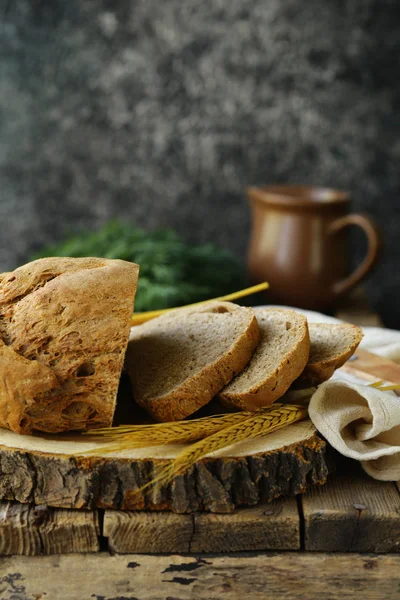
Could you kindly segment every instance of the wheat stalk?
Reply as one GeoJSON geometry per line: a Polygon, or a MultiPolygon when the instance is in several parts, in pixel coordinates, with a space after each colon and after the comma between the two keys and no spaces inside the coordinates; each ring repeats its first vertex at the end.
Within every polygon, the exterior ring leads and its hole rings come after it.
{"type": "Polygon", "coordinates": [[[139,489],[137,493],[143,492],[147,488],[155,485],[160,486],[168,485],[177,475],[181,475],[198,461],[211,453],[247,439],[253,439],[278,430],[307,417],[308,412],[306,407],[298,405],[289,405],[275,404],[274,408],[262,409],[245,418],[240,422],[225,428],[191,445],[169,464],[157,470],[154,478],[139,489]]]}
{"type": "MultiPolygon", "coordinates": [[[[96,429],[84,433],[85,436],[100,438],[107,445],[85,452],[91,454],[119,452],[123,450],[180,443],[190,443],[206,439],[224,429],[237,425],[241,425],[248,419],[260,414],[270,414],[280,406],[286,407],[295,403],[306,406],[316,387],[306,389],[289,391],[282,398],[279,404],[275,403],[272,407],[266,407],[257,412],[249,411],[217,415],[189,420],[165,423],[132,425],[124,425],[116,427],[96,429]]],[[[400,389],[400,384],[384,386],[382,380],[369,385],[374,388],[384,391],[400,389]]]]}
{"type": "Polygon", "coordinates": [[[369,387],[372,387],[379,390],[380,391],[393,391],[400,390],[400,383],[396,384],[385,384],[384,381],[380,380],[369,385],[369,387]]]}
{"type": "Polygon", "coordinates": [[[381,380],[379,380],[370,384],[368,384],[368,387],[376,388],[378,389],[382,386],[384,382],[381,380]]]}
{"type": "Polygon", "coordinates": [[[247,411],[200,418],[187,421],[182,421],[144,425],[129,425],[93,430],[82,434],[99,437],[110,445],[89,451],[87,453],[107,453],[132,448],[140,448],[178,443],[187,443],[208,437],[227,427],[243,422],[247,418],[254,415],[254,412],[247,411]]]}
{"type": "MultiPolygon", "coordinates": [[[[186,308],[200,306],[213,301],[234,301],[252,294],[268,289],[269,285],[266,281],[257,285],[220,297],[187,305],[179,308],[186,308]]],[[[136,313],[132,316],[132,326],[138,325],[177,309],[175,308],[168,308],[159,310],[136,313]]]]}
{"type": "MultiPolygon", "coordinates": [[[[133,425],[121,425],[117,427],[101,428],[84,432],[83,435],[99,438],[108,445],[88,451],[86,453],[107,453],[129,449],[157,446],[179,443],[190,443],[210,436],[227,427],[241,423],[246,419],[255,415],[255,411],[243,411],[239,412],[219,414],[195,419],[164,423],[133,425]]],[[[316,387],[300,390],[293,390],[285,394],[281,399],[280,403],[291,404],[307,404],[316,387]]],[[[275,404],[271,406],[262,408],[263,412],[274,410],[279,405],[275,404]]]]}

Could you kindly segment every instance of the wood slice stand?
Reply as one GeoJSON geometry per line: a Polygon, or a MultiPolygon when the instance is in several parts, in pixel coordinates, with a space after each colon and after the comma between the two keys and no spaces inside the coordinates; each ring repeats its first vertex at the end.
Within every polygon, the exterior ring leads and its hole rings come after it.
{"type": "Polygon", "coordinates": [[[167,510],[177,513],[189,513],[200,511],[223,513],[233,512],[236,507],[268,502],[282,495],[294,495],[304,492],[308,484],[325,483],[327,475],[325,456],[326,444],[317,434],[311,422],[306,420],[260,439],[247,441],[211,455],[174,480],[170,486],[138,492],[140,488],[154,477],[156,467],[178,455],[183,446],[166,446],[106,454],[85,454],[85,451],[99,448],[105,442],[85,442],[83,436],[23,436],[0,429],[0,499],[5,499],[71,509],[167,510]]]}

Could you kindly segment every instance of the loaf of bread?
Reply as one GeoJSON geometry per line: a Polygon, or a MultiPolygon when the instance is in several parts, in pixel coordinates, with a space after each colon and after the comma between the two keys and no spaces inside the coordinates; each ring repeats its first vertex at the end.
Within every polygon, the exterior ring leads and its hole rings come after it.
{"type": "Polygon", "coordinates": [[[288,389],[293,381],[300,375],[308,361],[310,346],[309,336],[306,317],[292,310],[271,308],[255,309],[260,332],[261,339],[251,360],[241,374],[222,390],[219,396],[223,406],[249,410],[255,410],[263,406],[267,406],[282,396],[288,389]]]}
{"type": "Polygon", "coordinates": [[[0,274],[0,425],[15,432],[28,434],[34,430],[56,432],[111,426],[115,407],[118,385],[128,339],[139,270],[137,265],[123,261],[94,258],[46,258],[24,265],[13,272],[0,274]]]}
{"type": "Polygon", "coordinates": [[[136,402],[142,406],[158,421],[173,421],[185,418],[206,404],[237,374],[241,372],[251,358],[259,339],[259,331],[256,318],[252,309],[243,307],[227,302],[211,302],[201,306],[175,310],[139,326],[132,328],[125,365],[132,382],[133,394],[136,402]]]}

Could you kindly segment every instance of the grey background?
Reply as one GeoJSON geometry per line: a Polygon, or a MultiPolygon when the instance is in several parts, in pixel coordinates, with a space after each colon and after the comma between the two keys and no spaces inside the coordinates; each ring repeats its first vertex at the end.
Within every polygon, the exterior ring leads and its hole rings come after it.
{"type": "MultiPolygon", "coordinates": [[[[44,244],[59,240],[67,232],[82,226],[95,228],[112,216],[130,218],[143,227],[173,226],[191,242],[213,240],[244,259],[249,233],[249,214],[243,190],[250,183],[302,182],[349,189],[354,196],[354,208],[372,213],[384,229],[386,248],[382,263],[368,283],[370,299],[395,314],[398,304],[388,299],[398,280],[400,207],[400,18],[398,0],[306,0],[68,0],[0,0],[0,271],[13,268],[44,244]]],[[[355,257],[362,253],[361,240],[357,240],[355,257]]]]}

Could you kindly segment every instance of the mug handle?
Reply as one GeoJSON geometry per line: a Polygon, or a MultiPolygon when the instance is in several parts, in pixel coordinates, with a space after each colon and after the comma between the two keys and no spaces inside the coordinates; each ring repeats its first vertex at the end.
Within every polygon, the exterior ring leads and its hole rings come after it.
{"type": "Polygon", "coordinates": [[[360,265],[356,268],[354,272],[344,279],[334,284],[333,289],[336,295],[340,295],[348,291],[358,284],[368,273],[372,269],[376,263],[378,258],[381,245],[381,236],[376,222],[370,217],[364,214],[354,213],[340,218],[334,221],[329,227],[330,233],[334,234],[346,227],[350,225],[355,225],[361,228],[365,232],[368,243],[368,250],[366,256],[360,265]]]}

